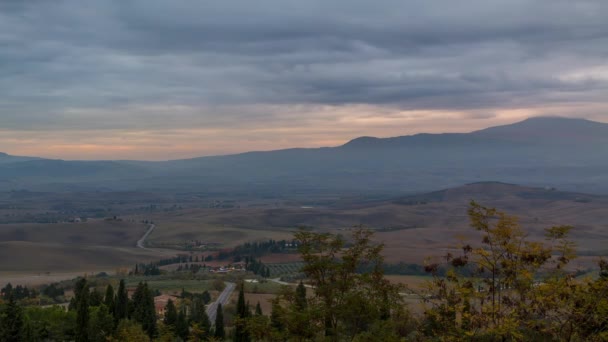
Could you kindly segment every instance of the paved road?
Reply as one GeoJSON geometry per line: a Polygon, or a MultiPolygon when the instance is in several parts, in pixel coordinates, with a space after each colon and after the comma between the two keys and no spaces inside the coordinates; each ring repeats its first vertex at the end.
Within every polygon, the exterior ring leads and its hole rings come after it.
{"type": "Polygon", "coordinates": [[[217,309],[218,304],[221,303],[223,308],[225,307],[231,295],[235,288],[235,284],[233,283],[225,282],[226,286],[222,293],[221,293],[216,301],[208,305],[206,312],[209,318],[212,325],[215,324],[217,309]]]}
{"type": "Polygon", "coordinates": [[[145,241],[155,228],[155,225],[150,223],[149,228],[146,232],[142,237],[142,238],[137,241],[136,247],[144,249],[148,249],[145,246],[145,241]]]}
{"type": "Polygon", "coordinates": [[[277,283],[281,285],[293,285],[291,284],[280,280],[280,278],[270,278],[272,279],[267,279],[273,282],[277,283]]]}

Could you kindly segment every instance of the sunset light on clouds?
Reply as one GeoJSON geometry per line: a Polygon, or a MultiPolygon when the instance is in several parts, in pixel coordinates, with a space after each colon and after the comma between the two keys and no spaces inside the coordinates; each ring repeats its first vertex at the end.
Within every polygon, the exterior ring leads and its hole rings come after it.
{"type": "Polygon", "coordinates": [[[608,20],[608,3],[601,1],[471,1],[455,6],[453,1],[258,1],[254,7],[247,1],[220,2],[114,1],[85,3],[73,0],[55,1],[5,1],[0,6],[0,151],[12,154],[68,159],[119,159],[164,160],[282,148],[337,146],[359,136],[387,137],[420,133],[467,132],[537,116],[568,116],[608,122],[608,20]]]}

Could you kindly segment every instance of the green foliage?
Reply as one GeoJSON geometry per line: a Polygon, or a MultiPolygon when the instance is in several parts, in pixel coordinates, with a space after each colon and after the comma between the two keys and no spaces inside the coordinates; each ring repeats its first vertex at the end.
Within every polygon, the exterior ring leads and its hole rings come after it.
{"type": "Polygon", "coordinates": [[[150,341],[150,337],[144,330],[141,325],[135,322],[128,320],[121,320],[118,325],[117,330],[116,337],[110,341],[120,342],[125,341],[132,341],[145,342],[150,341]]]}
{"type": "Polygon", "coordinates": [[[8,302],[0,311],[0,341],[13,342],[18,342],[23,340],[24,332],[24,321],[22,309],[17,303],[11,292],[8,292],[8,302]]]}
{"type": "Polygon", "coordinates": [[[33,307],[25,308],[24,314],[28,319],[29,331],[28,333],[33,341],[46,340],[56,341],[73,340],[76,328],[76,311],[66,312],[64,307],[54,306],[49,308],[33,307]]]}
{"type": "Polygon", "coordinates": [[[75,340],[78,342],[83,342],[88,341],[88,334],[89,312],[89,287],[86,279],[82,278],[76,283],[75,290],[75,308],[77,313],[76,326],[76,333],[75,340]]]}
{"type": "Polygon", "coordinates": [[[295,298],[295,302],[296,308],[301,310],[305,310],[307,306],[306,289],[302,281],[300,281],[297,288],[296,289],[295,298]]]}
{"type": "MultiPolygon", "coordinates": [[[[322,234],[306,231],[298,232],[295,237],[299,242],[301,255],[304,263],[301,269],[314,289],[312,297],[307,298],[306,289],[303,283],[299,284],[296,290],[287,287],[274,302],[270,322],[274,338],[318,340],[325,339],[333,341],[353,339],[381,322],[385,322],[389,326],[395,314],[403,311],[403,303],[399,293],[399,287],[391,284],[384,278],[383,269],[382,245],[373,244],[371,240],[373,232],[361,229],[354,232],[351,241],[346,241],[343,237],[329,234],[322,234]],[[363,267],[369,268],[369,272],[358,272],[363,267]]],[[[400,331],[392,330],[390,334],[399,337],[400,331]]]]}
{"type": "Polygon", "coordinates": [[[224,340],[225,338],[224,320],[223,311],[221,303],[219,303],[217,307],[217,310],[215,322],[215,326],[214,337],[220,340],[224,340]]]}
{"type": "Polygon", "coordinates": [[[205,301],[201,298],[197,297],[193,299],[190,310],[191,314],[190,317],[190,321],[192,326],[197,325],[198,328],[202,330],[200,337],[204,339],[208,338],[211,328],[211,323],[208,316],[206,312],[205,301]]]}
{"type": "Polygon", "coordinates": [[[133,310],[130,318],[135,322],[139,323],[150,338],[154,337],[157,331],[156,326],[156,314],[153,295],[146,283],[139,283],[139,284],[134,293],[132,298],[133,306],[133,310]]]}
{"type": "Polygon", "coordinates": [[[128,309],[129,301],[124,279],[121,279],[115,300],[114,314],[116,325],[121,320],[128,318],[128,309]]]}
{"type": "Polygon", "coordinates": [[[189,333],[189,326],[185,311],[181,309],[179,313],[178,313],[175,325],[175,330],[176,336],[177,336],[183,340],[187,340],[189,333]]]}
{"type": "Polygon", "coordinates": [[[255,315],[259,316],[263,315],[262,309],[259,301],[258,301],[255,308],[255,315]]]}
{"type": "Polygon", "coordinates": [[[108,309],[111,314],[115,313],[114,312],[115,302],[115,298],[114,289],[111,284],[108,284],[106,288],[104,299],[104,304],[108,309]]]}
{"type": "Polygon", "coordinates": [[[169,299],[165,308],[165,312],[163,320],[163,323],[167,326],[172,327],[174,330],[177,320],[177,309],[174,303],[171,299],[169,299]]]}
{"type": "Polygon", "coordinates": [[[95,307],[90,308],[89,317],[90,317],[88,329],[88,337],[89,341],[98,342],[103,342],[107,340],[114,332],[114,319],[109,310],[106,306],[102,304],[102,305],[95,307]]]}
{"type": "Polygon", "coordinates": [[[246,327],[247,318],[249,317],[249,305],[245,302],[244,291],[244,286],[242,283],[240,286],[239,293],[236,310],[235,328],[234,339],[235,342],[245,342],[250,341],[250,337],[246,327]]]}

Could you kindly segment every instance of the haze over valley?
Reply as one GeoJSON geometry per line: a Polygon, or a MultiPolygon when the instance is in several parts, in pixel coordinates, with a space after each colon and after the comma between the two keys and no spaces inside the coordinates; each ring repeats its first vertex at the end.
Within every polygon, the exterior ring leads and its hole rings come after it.
{"type": "Polygon", "coordinates": [[[310,341],[608,341],[608,1],[595,0],[536,0],[408,1],[310,0],[206,1],[192,0],[22,1],[0,0],[0,341],[233,341],[237,342],[310,341]]]}
{"type": "Polygon", "coordinates": [[[489,128],[469,133],[423,134],[390,138],[359,137],[340,146],[310,149],[302,148],[158,162],[124,161],[70,161],[0,155],[0,186],[3,190],[54,191],[196,191],[220,196],[229,195],[284,196],[288,194],[323,195],[339,193],[348,194],[393,194],[429,191],[480,181],[500,181],[524,185],[556,187],[564,190],[595,193],[608,193],[608,124],[580,119],[549,117],[529,119],[509,125],[489,128]]]}

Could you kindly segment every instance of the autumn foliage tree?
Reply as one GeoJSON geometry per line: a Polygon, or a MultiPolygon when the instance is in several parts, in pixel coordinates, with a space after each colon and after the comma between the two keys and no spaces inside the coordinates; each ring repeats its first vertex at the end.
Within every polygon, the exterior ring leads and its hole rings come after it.
{"type": "MultiPolygon", "coordinates": [[[[422,331],[429,337],[438,337],[444,340],[488,340],[492,341],[519,340],[593,340],[598,337],[583,331],[584,324],[604,310],[590,315],[597,309],[589,307],[593,292],[599,294],[606,285],[602,280],[586,282],[575,279],[573,273],[568,271],[566,267],[575,256],[574,244],[567,238],[572,226],[557,226],[546,229],[544,242],[532,240],[520,226],[516,218],[500,211],[471,202],[468,213],[472,227],[481,234],[481,244],[473,246],[469,244],[462,246],[459,256],[448,253],[443,257],[444,265],[433,263],[427,265],[427,270],[434,275],[424,299],[427,305],[422,331]],[[441,267],[447,270],[443,276],[439,271],[441,267]]],[[[605,290],[602,299],[606,303],[605,290]]],[[[601,327],[594,323],[594,327],[601,327]]]]}

